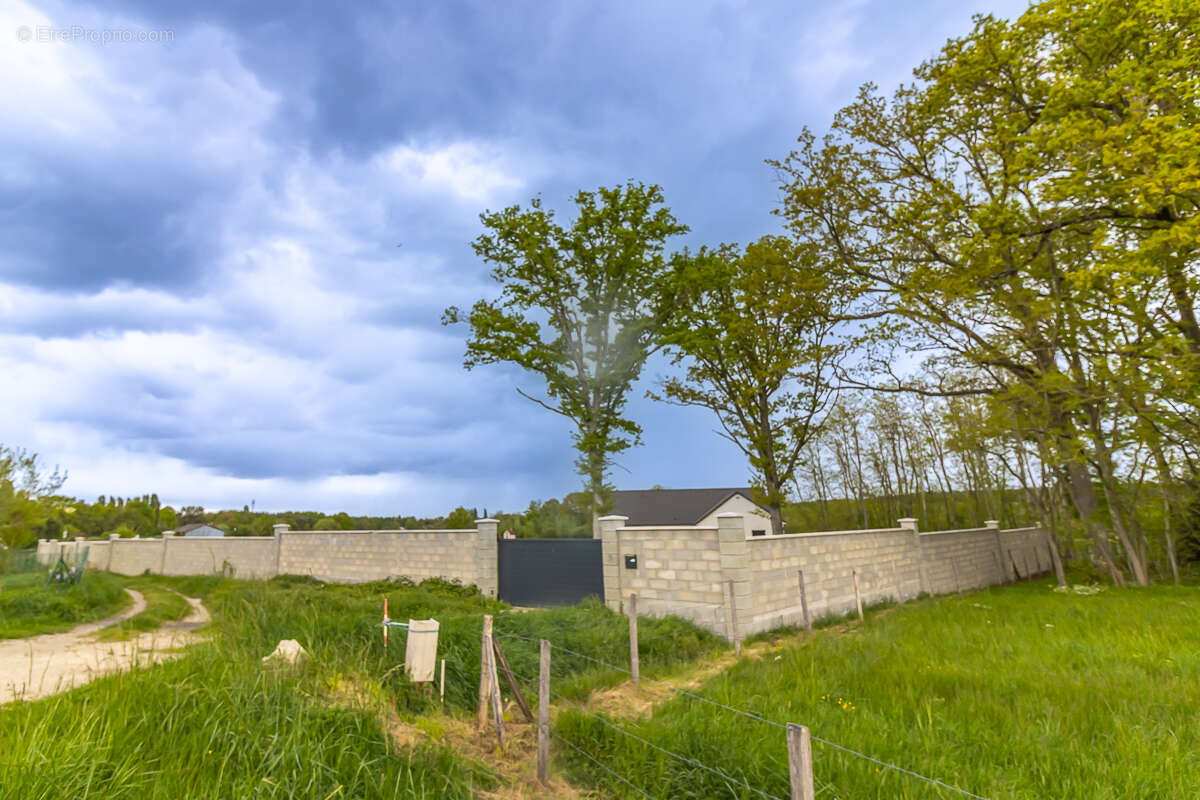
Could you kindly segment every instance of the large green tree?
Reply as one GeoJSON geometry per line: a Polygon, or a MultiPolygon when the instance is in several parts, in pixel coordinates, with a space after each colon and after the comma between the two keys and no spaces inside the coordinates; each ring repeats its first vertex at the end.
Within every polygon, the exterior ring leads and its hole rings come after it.
{"type": "Polygon", "coordinates": [[[630,390],[655,346],[659,330],[670,309],[664,298],[671,263],[665,249],[668,240],[687,231],[663,205],[662,189],[632,181],[622,186],[577,193],[575,220],[564,226],[535,198],[527,208],[516,206],[480,215],[487,232],[473,242],[475,253],[493,267],[491,276],[501,286],[499,299],[478,301],[468,313],[450,307],[442,318],[446,324],[466,321],[471,327],[464,362],[468,369],[485,364],[512,363],[543,379],[545,400],[518,388],[523,396],[571,421],[578,466],[596,514],[603,506],[608,489],[606,478],[614,455],[639,442],[641,428],[624,414],[630,390]]]}
{"type": "Polygon", "coordinates": [[[770,512],[774,534],[783,533],[781,509],[796,473],[834,395],[831,380],[841,349],[834,336],[836,309],[843,301],[812,252],[783,237],[765,237],[740,251],[736,246],[724,246],[684,260],[676,272],[676,310],[664,329],[663,340],[683,374],[666,379],[657,398],[678,404],[703,407],[715,412],[724,436],[748,456],[759,500],[770,512]]]}
{"type": "Polygon", "coordinates": [[[821,142],[808,135],[781,167],[787,190],[784,211],[795,233],[820,243],[843,279],[857,281],[861,298],[856,311],[880,341],[931,356],[927,375],[969,375],[965,383],[918,386],[891,370],[897,356],[886,348],[869,364],[888,379],[873,388],[945,393],[985,392],[1019,415],[1022,429],[1045,431],[1043,449],[1115,580],[1122,580],[1109,538],[1115,536],[1128,569],[1140,584],[1148,581],[1142,537],[1118,476],[1127,428],[1120,418],[1140,418],[1183,453],[1196,445],[1197,371],[1194,300],[1197,288],[1195,210],[1200,188],[1200,129],[1196,112],[1200,9],[1193,3],[1146,0],[1051,0],[1034,5],[1014,23],[981,16],[968,36],[950,41],[938,56],[915,71],[917,82],[884,99],[870,85],[836,117],[831,135],[821,142]]]}

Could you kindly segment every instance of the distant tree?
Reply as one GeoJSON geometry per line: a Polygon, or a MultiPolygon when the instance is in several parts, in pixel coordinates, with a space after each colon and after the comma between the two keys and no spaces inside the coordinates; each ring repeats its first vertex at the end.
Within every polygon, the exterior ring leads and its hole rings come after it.
{"type": "Polygon", "coordinates": [[[576,464],[590,494],[593,514],[602,509],[608,489],[606,478],[613,456],[639,442],[641,427],[622,414],[631,388],[653,347],[666,310],[663,291],[670,267],[663,251],[667,240],[688,230],[664,207],[661,187],[630,182],[625,185],[576,194],[577,218],[565,228],[535,198],[526,210],[516,206],[480,216],[488,231],[472,243],[476,254],[494,266],[492,277],[502,288],[497,301],[480,300],[467,315],[454,307],[445,310],[444,324],[467,322],[471,330],[464,361],[468,369],[484,364],[513,363],[544,378],[546,401],[517,389],[524,397],[570,420],[575,427],[573,438],[579,458],[576,464]]]}
{"type": "Polygon", "coordinates": [[[170,506],[162,506],[159,510],[159,515],[158,530],[172,530],[179,525],[178,517],[176,511],[170,506]]]}
{"type": "Polygon", "coordinates": [[[47,521],[52,514],[49,499],[65,482],[66,474],[57,468],[48,472],[39,463],[37,455],[20,448],[9,448],[0,444],[0,542],[3,546],[1,566],[6,573],[12,549],[29,545],[36,537],[36,529],[47,521]]]}
{"type": "Polygon", "coordinates": [[[707,408],[716,414],[723,435],[748,457],[761,503],[769,510],[775,535],[783,532],[781,508],[786,499],[786,488],[793,479],[834,395],[829,379],[841,353],[833,335],[837,293],[814,256],[784,237],[766,237],[740,251],[731,245],[700,253],[682,264],[676,274],[676,312],[662,333],[674,364],[685,366],[683,376],[666,379],[659,394],[650,391],[650,396],[673,403],[707,408]]]}
{"type": "Polygon", "coordinates": [[[325,531],[339,530],[340,528],[337,521],[332,517],[324,517],[316,521],[312,530],[325,531]]]}
{"type": "Polygon", "coordinates": [[[450,529],[465,529],[474,527],[475,516],[473,512],[463,507],[458,507],[447,516],[445,522],[445,528],[450,529]]]}
{"type": "Polygon", "coordinates": [[[183,506],[178,513],[177,519],[178,525],[184,525],[198,523],[204,523],[206,520],[205,509],[201,506],[183,506]]]}

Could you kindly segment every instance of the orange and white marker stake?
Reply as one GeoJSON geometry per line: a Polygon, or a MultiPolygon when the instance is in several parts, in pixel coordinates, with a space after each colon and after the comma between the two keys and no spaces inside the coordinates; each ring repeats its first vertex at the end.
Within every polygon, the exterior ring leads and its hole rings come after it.
{"type": "Polygon", "coordinates": [[[383,634],[385,650],[388,642],[388,624],[389,620],[388,615],[388,600],[385,596],[383,603],[383,634]]]}

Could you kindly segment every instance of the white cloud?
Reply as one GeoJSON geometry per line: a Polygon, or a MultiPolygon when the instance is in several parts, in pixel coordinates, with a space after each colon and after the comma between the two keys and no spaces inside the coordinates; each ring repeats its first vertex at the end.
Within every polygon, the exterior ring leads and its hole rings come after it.
{"type": "Polygon", "coordinates": [[[378,161],[385,171],[396,178],[398,188],[414,188],[420,191],[446,193],[461,201],[477,206],[492,202],[499,193],[510,193],[524,186],[532,176],[522,171],[511,155],[495,144],[475,141],[457,141],[439,145],[423,147],[409,143],[395,145],[380,156],[378,161]]]}

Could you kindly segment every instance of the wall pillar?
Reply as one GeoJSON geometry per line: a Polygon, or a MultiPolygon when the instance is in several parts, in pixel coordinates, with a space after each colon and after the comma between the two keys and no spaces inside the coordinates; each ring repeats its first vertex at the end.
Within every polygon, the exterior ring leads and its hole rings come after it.
{"type": "Polygon", "coordinates": [[[114,551],[120,538],[121,538],[119,534],[114,533],[109,535],[108,557],[105,570],[111,572],[111,567],[114,556],[114,551]]]}
{"type": "Polygon", "coordinates": [[[996,560],[998,571],[997,583],[1002,584],[1007,583],[1009,576],[1009,568],[1005,560],[1000,530],[1000,522],[997,520],[986,520],[984,524],[986,528],[993,532],[996,560]]]}
{"type": "MultiPolygon", "coordinates": [[[[75,543],[74,558],[75,562],[78,564],[80,558],[83,551],[84,544],[86,541],[86,537],[82,536],[78,536],[73,538],[75,543]]],[[[86,570],[86,563],[81,566],[86,570]]]]}
{"type": "Polygon", "coordinates": [[[284,534],[290,530],[290,524],[284,523],[279,523],[272,526],[274,542],[274,567],[272,575],[277,576],[281,573],[282,553],[284,534]]]}
{"type": "Polygon", "coordinates": [[[753,614],[747,539],[742,514],[730,513],[718,514],[718,540],[722,578],[722,593],[726,610],[726,636],[731,640],[735,639],[730,613],[730,582],[732,582],[732,595],[735,602],[737,619],[737,631],[739,638],[744,638],[748,633],[753,614]]]}
{"type": "Polygon", "coordinates": [[[486,518],[475,521],[477,531],[475,556],[476,562],[476,585],[485,596],[496,598],[498,590],[498,544],[497,537],[499,520],[486,518]]]}
{"type": "Polygon", "coordinates": [[[166,575],[167,557],[168,544],[175,536],[174,532],[167,531],[162,533],[162,540],[161,549],[162,547],[159,575],[166,575]]]}
{"type": "Polygon", "coordinates": [[[918,519],[909,517],[898,519],[898,526],[911,532],[913,537],[915,557],[918,565],[920,592],[929,595],[933,594],[927,570],[925,556],[918,525],[918,519]]]}
{"type": "Polygon", "coordinates": [[[620,529],[626,527],[630,517],[620,515],[611,515],[596,518],[596,534],[602,543],[602,564],[604,588],[604,599],[607,607],[617,613],[622,613],[622,574],[623,566],[620,548],[620,529]]]}

